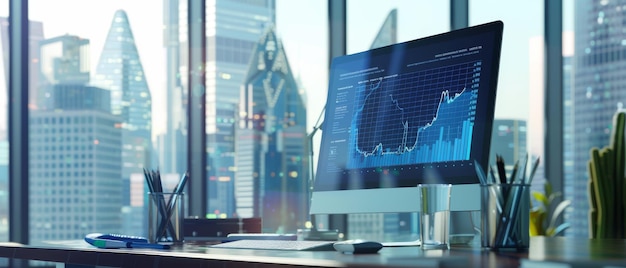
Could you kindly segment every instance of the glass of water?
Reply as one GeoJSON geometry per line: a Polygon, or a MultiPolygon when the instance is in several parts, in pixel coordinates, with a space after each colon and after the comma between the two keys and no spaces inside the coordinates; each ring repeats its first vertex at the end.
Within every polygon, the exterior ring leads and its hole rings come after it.
{"type": "Polygon", "coordinates": [[[449,249],[449,229],[450,207],[450,200],[451,184],[420,184],[418,187],[420,198],[420,231],[421,245],[422,249],[449,249]]]}

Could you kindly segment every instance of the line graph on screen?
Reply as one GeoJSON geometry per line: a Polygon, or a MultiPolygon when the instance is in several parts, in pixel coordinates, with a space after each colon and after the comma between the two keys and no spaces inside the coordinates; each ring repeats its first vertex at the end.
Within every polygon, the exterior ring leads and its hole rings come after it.
{"type": "Polygon", "coordinates": [[[398,165],[469,160],[478,89],[480,84],[481,61],[471,61],[372,79],[357,86],[357,97],[354,101],[357,108],[351,123],[350,144],[352,154],[348,160],[348,168],[367,168],[398,165]]]}

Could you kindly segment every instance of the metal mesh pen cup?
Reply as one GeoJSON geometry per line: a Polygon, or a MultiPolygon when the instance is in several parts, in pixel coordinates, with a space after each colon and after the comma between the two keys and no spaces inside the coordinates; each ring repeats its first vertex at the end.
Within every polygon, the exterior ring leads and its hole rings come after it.
{"type": "Polygon", "coordinates": [[[490,184],[488,185],[481,185],[481,241],[482,247],[498,250],[508,249],[523,250],[528,248],[530,239],[529,226],[530,204],[530,184],[490,184]]]}
{"type": "Polygon", "coordinates": [[[150,243],[158,243],[179,244],[183,242],[184,199],[184,193],[166,193],[150,192],[148,195],[148,201],[149,205],[148,212],[148,239],[150,243]]]}

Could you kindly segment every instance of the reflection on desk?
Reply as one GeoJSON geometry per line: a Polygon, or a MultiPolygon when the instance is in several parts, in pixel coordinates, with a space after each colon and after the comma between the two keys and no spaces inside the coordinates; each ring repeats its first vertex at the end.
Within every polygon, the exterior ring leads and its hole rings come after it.
{"type": "Polygon", "coordinates": [[[606,264],[626,264],[626,240],[593,240],[585,239],[532,237],[529,252],[498,252],[472,247],[453,247],[449,250],[422,250],[418,247],[400,247],[384,248],[377,254],[354,255],[335,252],[314,252],[210,248],[206,245],[189,243],[169,250],[135,249],[97,249],[86,244],[74,246],[67,244],[59,244],[47,246],[28,246],[11,243],[0,243],[0,258],[38,260],[86,266],[133,267],[254,267],[265,265],[280,265],[306,267],[467,267],[515,267],[539,264],[545,262],[567,264],[585,263],[585,267],[602,266],[606,264]]]}
{"type": "Polygon", "coordinates": [[[531,246],[529,250],[528,258],[521,261],[521,267],[545,267],[551,264],[558,265],[553,267],[626,267],[626,240],[622,239],[577,239],[562,237],[556,237],[554,238],[546,238],[531,240],[531,246]]]}

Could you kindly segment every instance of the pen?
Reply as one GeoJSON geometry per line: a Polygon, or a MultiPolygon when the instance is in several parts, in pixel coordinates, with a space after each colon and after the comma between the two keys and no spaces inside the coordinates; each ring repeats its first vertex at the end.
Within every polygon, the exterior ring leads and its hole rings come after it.
{"type": "Polygon", "coordinates": [[[517,160],[514,165],[512,172],[509,179],[510,183],[515,183],[517,182],[517,178],[516,178],[519,162],[519,160],[517,160]]]}
{"type": "Polygon", "coordinates": [[[487,178],[484,172],[476,160],[474,162],[475,169],[478,177],[482,185],[487,185],[488,183],[487,178]]]}
{"type": "Polygon", "coordinates": [[[497,155],[496,158],[496,163],[498,172],[499,180],[500,178],[500,183],[503,184],[507,183],[506,175],[503,158],[499,155],[497,155]]]}
{"type": "Polygon", "coordinates": [[[169,245],[157,244],[150,243],[134,242],[129,242],[114,240],[100,239],[96,239],[91,243],[95,246],[99,248],[110,248],[108,249],[117,248],[141,248],[164,249],[169,249],[170,247],[169,245]]]}
{"type": "Polygon", "coordinates": [[[499,180],[497,180],[494,172],[495,168],[493,167],[490,168],[490,173],[493,180],[492,179],[493,183],[494,184],[500,183],[499,182],[499,180]]]}
{"type": "Polygon", "coordinates": [[[531,172],[528,178],[527,184],[531,184],[535,173],[539,164],[540,157],[539,159],[539,156],[533,164],[531,172]]]}
{"type": "Polygon", "coordinates": [[[527,171],[528,167],[528,164],[530,156],[529,157],[528,152],[525,156],[523,166],[521,169],[522,174],[521,175],[522,184],[525,184],[527,179],[526,178],[527,171]]]}

